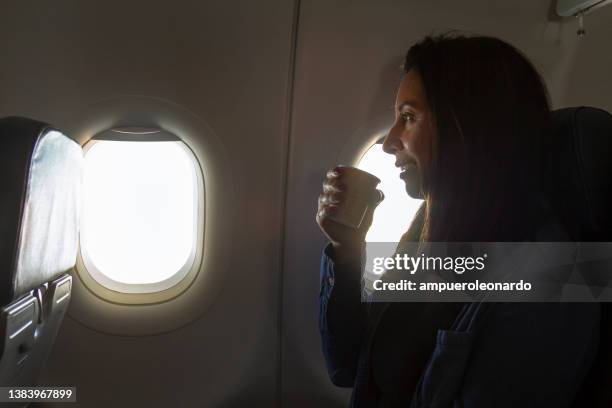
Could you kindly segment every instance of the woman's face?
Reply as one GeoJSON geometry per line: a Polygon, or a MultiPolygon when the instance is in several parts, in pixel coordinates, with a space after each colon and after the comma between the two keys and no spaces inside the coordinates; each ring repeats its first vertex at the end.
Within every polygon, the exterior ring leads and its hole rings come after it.
{"type": "Polygon", "coordinates": [[[423,174],[430,166],[432,155],[432,144],[435,133],[432,116],[428,106],[420,76],[416,70],[412,69],[407,72],[402,80],[397,93],[395,107],[395,121],[383,143],[384,152],[395,155],[395,166],[401,169],[400,177],[404,180],[407,193],[413,198],[423,198],[425,187],[423,183],[423,174]]]}

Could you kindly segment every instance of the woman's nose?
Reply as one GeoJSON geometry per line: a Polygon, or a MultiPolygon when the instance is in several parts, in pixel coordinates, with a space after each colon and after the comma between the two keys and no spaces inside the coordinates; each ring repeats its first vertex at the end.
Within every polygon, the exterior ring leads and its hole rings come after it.
{"type": "Polygon", "coordinates": [[[383,142],[383,151],[389,154],[394,154],[401,149],[401,143],[399,139],[400,132],[395,125],[389,131],[383,142]]]}

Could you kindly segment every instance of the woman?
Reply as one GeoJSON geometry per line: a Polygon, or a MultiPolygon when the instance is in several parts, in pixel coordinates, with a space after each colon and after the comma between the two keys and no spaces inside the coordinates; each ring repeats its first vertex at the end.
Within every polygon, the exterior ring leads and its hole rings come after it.
{"type": "MultiPolygon", "coordinates": [[[[408,303],[376,304],[371,309],[360,302],[361,259],[365,235],[373,217],[370,210],[358,231],[336,224],[329,218],[343,202],[342,167],[328,171],[320,198],[316,221],[329,240],[322,259],[320,325],[324,353],[332,382],[338,386],[353,387],[351,406],[366,407],[432,406],[495,407],[570,407],[596,353],[600,306],[593,304],[530,303],[464,304],[440,303],[408,303]]],[[[405,58],[404,75],[396,96],[395,121],[384,142],[384,151],[394,156],[409,195],[424,198],[425,203],[401,241],[453,242],[559,241],[568,239],[548,215],[537,177],[542,137],[549,130],[550,110],[546,89],[536,70],[520,52],[501,40],[485,37],[442,36],[427,37],[410,48],[405,58]]]]}

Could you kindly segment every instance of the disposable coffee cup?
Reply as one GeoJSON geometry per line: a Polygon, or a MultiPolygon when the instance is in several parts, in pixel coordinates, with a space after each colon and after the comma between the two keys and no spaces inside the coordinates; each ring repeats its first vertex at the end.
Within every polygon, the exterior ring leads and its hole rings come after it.
{"type": "Polygon", "coordinates": [[[340,224],[357,229],[361,224],[368,209],[376,207],[383,198],[382,193],[378,192],[381,195],[379,200],[373,201],[373,197],[375,197],[376,187],[380,183],[380,179],[373,175],[367,172],[354,167],[340,166],[342,169],[342,183],[345,187],[343,203],[337,208],[337,212],[328,218],[340,224]]]}

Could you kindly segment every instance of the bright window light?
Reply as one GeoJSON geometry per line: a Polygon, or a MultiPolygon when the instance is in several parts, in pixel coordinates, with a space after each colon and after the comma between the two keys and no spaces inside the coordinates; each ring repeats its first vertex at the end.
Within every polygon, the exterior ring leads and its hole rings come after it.
{"type": "Polygon", "coordinates": [[[373,223],[366,237],[366,242],[398,242],[402,236],[407,230],[422,201],[409,197],[406,191],[404,181],[399,178],[399,169],[394,166],[394,157],[382,151],[382,144],[376,143],[364,155],[358,164],[359,168],[375,175],[382,181],[377,188],[383,191],[385,198],[376,209],[374,214],[373,223]]]}
{"type": "Polygon", "coordinates": [[[84,196],[81,235],[81,248],[85,266],[94,279],[107,288],[124,292],[142,293],[163,290],[179,282],[190,268],[194,258],[197,233],[197,206],[198,194],[195,158],[180,141],[135,142],[99,140],[85,153],[84,182],[84,196]]]}

